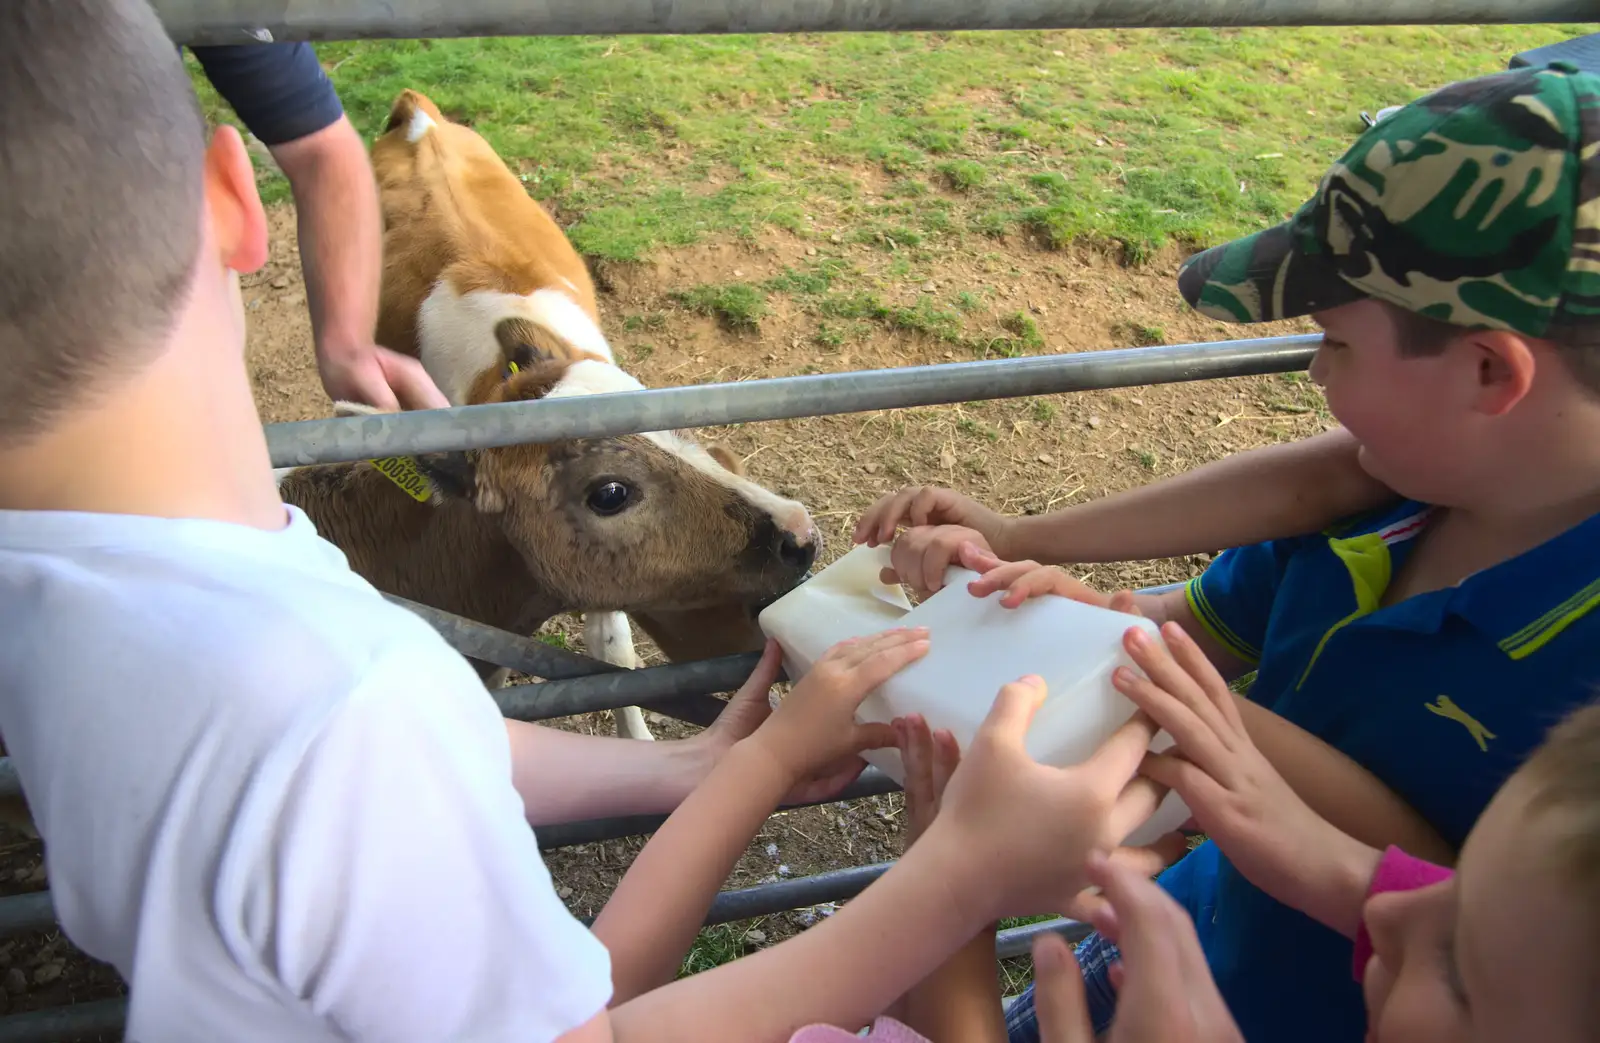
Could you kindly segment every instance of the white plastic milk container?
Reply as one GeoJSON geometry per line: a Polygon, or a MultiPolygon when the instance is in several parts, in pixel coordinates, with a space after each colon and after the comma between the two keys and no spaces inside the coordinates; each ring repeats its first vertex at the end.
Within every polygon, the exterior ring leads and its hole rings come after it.
{"type": "MultiPolygon", "coordinates": [[[[763,632],[780,643],[788,676],[799,679],[834,643],[898,627],[927,627],[930,651],[865,698],[856,717],[863,722],[888,722],[909,712],[923,715],[931,729],[949,729],[965,751],[1002,686],[1030,673],[1044,678],[1049,692],[1030,725],[1024,746],[1039,763],[1063,767],[1086,760],[1137,708],[1111,685],[1111,674],[1119,664],[1138,671],[1121,646],[1128,626],[1140,626],[1160,641],[1158,627],[1144,618],[1058,597],[1037,598],[1011,610],[998,604],[1003,591],[978,599],[966,587],[978,574],[952,566],[940,591],[913,609],[901,586],[882,584],[878,573],[890,563],[889,548],[860,545],[765,609],[758,618],[763,632]]],[[[1126,844],[1143,844],[1175,829],[1190,815],[1177,793],[1171,792],[1148,821],[1128,836],[1126,844]]],[[[865,752],[864,758],[899,783],[904,779],[898,749],[865,752]]],[[[1159,752],[1173,744],[1163,731],[1152,740],[1151,749],[1159,752]]]]}

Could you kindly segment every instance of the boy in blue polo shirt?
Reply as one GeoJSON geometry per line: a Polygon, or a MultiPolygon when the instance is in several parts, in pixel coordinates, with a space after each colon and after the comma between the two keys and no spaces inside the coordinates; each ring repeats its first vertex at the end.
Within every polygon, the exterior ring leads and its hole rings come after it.
{"type": "MultiPolygon", "coordinates": [[[[1249,698],[1341,751],[1385,782],[1457,847],[1493,794],[1552,725],[1591,698],[1600,676],[1600,430],[1600,79],[1560,64],[1470,79],[1421,98],[1366,132],[1325,176],[1313,198],[1283,225],[1196,255],[1179,274],[1179,290],[1198,311],[1226,321],[1255,323],[1310,314],[1326,332],[1311,369],[1338,420],[1360,444],[1361,465],[1401,499],[1321,532],[1231,549],[1181,592],[1135,599],[1146,616],[1183,624],[1227,677],[1258,669],[1249,698]]],[[[1159,882],[1193,915],[1211,969],[1246,1040],[1349,1043],[1366,1027],[1361,996],[1350,975],[1351,942],[1255,888],[1211,841],[1163,872],[1159,882]]],[[[1106,1029],[1116,1005],[1107,972],[1117,953],[1107,939],[1094,934],[1078,948],[1096,1030],[1106,1029]]],[[[1038,1039],[1031,989],[1007,1015],[1012,1043],[1038,1039]]],[[[1019,572],[1000,568],[972,587],[976,595],[1000,588],[1019,572]]]]}

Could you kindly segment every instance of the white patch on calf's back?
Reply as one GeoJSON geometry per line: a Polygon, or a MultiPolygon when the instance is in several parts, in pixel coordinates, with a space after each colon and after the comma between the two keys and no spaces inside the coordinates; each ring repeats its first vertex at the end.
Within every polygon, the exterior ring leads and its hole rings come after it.
{"type": "Polygon", "coordinates": [[[418,141],[437,125],[422,108],[418,107],[414,111],[406,131],[406,141],[413,143],[418,141]]]}
{"type": "MultiPolygon", "coordinates": [[[[608,342],[599,328],[586,312],[566,293],[551,289],[539,289],[526,298],[529,309],[528,317],[558,335],[578,349],[614,362],[614,357],[608,342]]],[[[562,277],[563,281],[571,288],[571,282],[562,277]]]]}
{"type": "Polygon", "coordinates": [[[544,397],[549,398],[560,398],[587,395],[616,393],[645,390],[644,385],[631,375],[612,364],[593,359],[582,359],[569,366],[561,379],[544,397]]]}
{"type": "Polygon", "coordinates": [[[504,354],[494,331],[498,323],[510,318],[522,318],[542,326],[577,348],[612,360],[612,352],[602,332],[584,310],[562,291],[545,288],[524,296],[489,290],[471,290],[462,295],[445,279],[438,281],[418,310],[417,327],[420,358],[424,368],[453,405],[462,405],[475,378],[487,368],[500,366],[504,354]]]}
{"type": "MultiPolygon", "coordinates": [[[[699,444],[674,432],[643,432],[644,437],[741,495],[755,506],[771,515],[779,526],[793,534],[802,545],[817,539],[817,531],[805,507],[798,502],[784,498],[748,479],[730,472],[699,444]]],[[[546,399],[644,390],[644,386],[634,377],[614,365],[596,360],[582,360],[570,366],[560,382],[546,395],[546,399]]]]}

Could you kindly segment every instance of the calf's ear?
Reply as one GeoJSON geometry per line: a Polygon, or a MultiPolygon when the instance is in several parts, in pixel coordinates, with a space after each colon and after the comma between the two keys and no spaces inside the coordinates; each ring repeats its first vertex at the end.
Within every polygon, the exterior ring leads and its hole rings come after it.
{"type": "Polygon", "coordinates": [[[707,453],[728,471],[737,476],[743,476],[745,472],[741,459],[726,448],[718,444],[711,444],[706,446],[707,453]]]}
{"type": "Polygon", "coordinates": [[[475,463],[466,451],[421,454],[415,458],[419,468],[441,496],[471,501],[475,499],[477,483],[475,463]]]}

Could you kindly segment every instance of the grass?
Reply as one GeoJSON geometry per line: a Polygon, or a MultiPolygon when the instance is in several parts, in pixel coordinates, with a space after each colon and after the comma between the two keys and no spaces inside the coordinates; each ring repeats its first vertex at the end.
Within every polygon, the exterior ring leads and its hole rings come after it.
{"type": "MultiPolygon", "coordinates": [[[[821,242],[830,233],[895,253],[945,249],[989,236],[1024,235],[1051,249],[1080,242],[1108,244],[1136,263],[1165,246],[1210,243],[1278,220],[1302,200],[1324,168],[1362,128],[1357,116],[1455,79],[1502,69],[1512,53],[1583,32],[1586,27],[1455,26],[1427,28],[1186,30],[670,37],[562,37],[323,43],[317,48],[357,127],[369,139],[380,131],[393,97],[405,86],[425,90],[450,116],[472,123],[522,176],[532,194],[556,208],[578,247],[592,257],[626,262],[717,234],[753,236],[772,226],[821,242]]],[[[190,57],[203,101],[212,119],[233,119],[190,57]]],[[[281,177],[262,185],[269,200],[287,197],[281,177]]]]}
{"type": "Polygon", "coordinates": [[[715,925],[704,929],[700,932],[683,962],[679,976],[683,977],[714,968],[738,958],[755,947],[749,943],[747,936],[753,925],[749,924],[733,923],[715,925]]]}
{"type": "Polygon", "coordinates": [[[679,304],[699,313],[713,318],[732,331],[753,330],[758,328],[760,320],[766,311],[766,297],[760,290],[747,284],[735,283],[722,285],[702,285],[672,295],[679,304]]]}
{"type": "MultiPolygon", "coordinates": [[[[702,929],[685,958],[679,972],[679,978],[712,969],[756,950],[767,938],[760,928],[765,924],[763,919],[744,923],[720,924],[702,929]]],[[[1032,980],[1032,962],[1030,956],[1019,956],[1000,962],[998,969],[1004,996],[1016,994],[1032,980]]],[[[998,928],[1004,930],[1056,918],[1053,914],[1029,917],[1009,918],[1000,921],[998,928]]]]}

